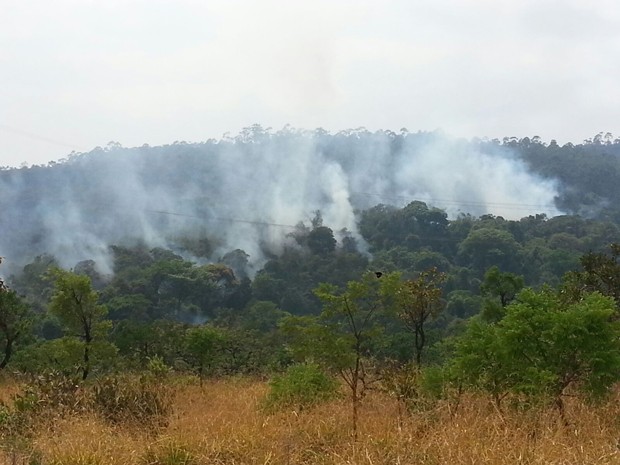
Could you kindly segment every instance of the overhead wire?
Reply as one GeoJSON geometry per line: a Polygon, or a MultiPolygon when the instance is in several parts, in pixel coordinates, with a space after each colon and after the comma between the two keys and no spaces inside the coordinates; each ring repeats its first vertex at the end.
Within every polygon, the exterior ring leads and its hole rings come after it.
{"type": "MultiPolygon", "coordinates": [[[[529,210],[533,208],[550,209],[556,209],[555,205],[549,204],[533,204],[517,203],[458,200],[434,198],[424,198],[425,203],[440,204],[452,206],[498,208],[512,210],[529,210]]],[[[80,150],[84,151],[87,150],[83,147],[49,138],[44,136],[3,124],[0,124],[0,130],[14,133],[29,138],[42,141],[76,150],[80,150]]],[[[410,202],[413,199],[403,196],[387,196],[379,193],[363,192],[351,192],[351,196],[358,196],[377,197],[381,199],[395,201],[402,203],[410,202]]],[[[211,218],[218,220],[245,223],[258,225],[262,224],[272,226],[291,228],[296,228],[292,225],[231,218],[221,218],[211,218]]],[[[159,211],[151,210],[154,212],[171,215],[191,217],[192,215],[180,213],[159,211]]]]}
{"type": "MultiPolygon", "coordinates": [[[[193,218],[203,220],[249,224],[259,226],[282,227],[280,228],[294,229],[298,227],[297,225],[271,222],[267,221],[253,220],[238,218],[215,216],[209,216],[163,210],[157,210],[147,209],[146,212],[161,214],[166,215],[193,218]]],[[[462,206],[478,206],[482,207],[495,206],[501,206],[505,208],[517,208],[526,209],[540,207],[555,208],[555,206],[541,204],[539,205],[533,204],[499,203],[468,202],[443,200],[443,202],[452,202],[457,205],[462,206]]],[[[376,196],[388,200],[393,200],[397,198],[406,199],[406,197],[386,197],[379,194],[361,193],[363,195],[376,196]]],[[[430,240],[453,240],[446,238],[427,238],[430,240]]],[[[442,201],[439,199],[429,199],[431,200],[442,201]]],[[[351,193],[360,195],[360,193],[351,193]]],[[[410,202],[415,200],[409,199],[410,202]]],[[[428,199],[423,202],[428,202],[428,199]]]]}
{"type": "Polygon", "coordinates": [[[26,131],[3,124],[0,124],[0,130],[12,133],[28,138],[41,141],[60,146],[62,146],[76,150],[84,151],[88,150],[83,147],[49,138],[45,136],[40,135],[26,131]]]}

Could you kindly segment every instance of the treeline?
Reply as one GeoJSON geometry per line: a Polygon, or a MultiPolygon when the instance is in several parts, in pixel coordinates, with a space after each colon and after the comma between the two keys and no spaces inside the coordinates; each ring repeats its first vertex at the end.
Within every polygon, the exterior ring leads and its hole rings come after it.
{"type": "MultiPolygon", "coordinates": [[[[559,286],[526,287],[523,277],[491,266],[481,280],[477,314],[460,325],[449,314],[449,302],[443,297],[450,275],[433,267],[421,272],[367,271],[341,286],[324,282],[312,289],[320,307],[317,313],[295,315],[279,308],[274,302],[253,298],[251,282],[238,283],[231,269],[221,264],[197,266],[163,250],[144,251],[115,248],[122,268],[107,285],[86,263],[74,271],[63,270],[42,258],[27,267],[31,280],[21,279],[39,290],[41,310],[35,313],[36,304],[2,282],[0,290],[0,329],[5,353],[0,367],[35,374],[51,371],[86,380],[120,372],[148,370],[161,375],[172,370],[182,373],[192,372],[199,378],[237,374],[272,375],[289,368],[286,376],[277,378],[273,388],[300,397],[279,399],[276,403],[316,402],[322,396],[332,397],[335,387],[316,368],[340,377],[350,394],[354,433],[365,390],[376,386],[392,394],[408,409],[416,409],[436,399],[451,399],[456,409],[463,390],[486,392],[500,412],[507,398],[514,406],[553,405],[567,422],[563,398],[578,395],[590,400],[602,399],[620,378],[620,325],[618,315],[620,291],[620,245],[613,244],[607,253],[588,253],[580,258],[580,270],[565,273],[559,286]],[[187,323],[178,319],[200,316],[208,321],[187,323]],[[209,307],[211,313],[197,311],[209,307]]],[[[314,254],[353,254],[320,247],[314,254]]]]}
{"type": "MultiPolygon", "coordinates": [[[[198,143],[176,142],[167,146],[124,148],[115,142],[87,153],[75,153],[62,162],[39,166],[0,170],[0,231],[0,249],[12,273],[39,254],[54,253],[66,268],[88,257],[103,265],[109,244],[125,244],[141,240],[153,247],[191,252],[193,258],[217,263],[225,253],[243,248],[255,269],[262,267],[263,259],[280,254],[284,237],[300,218],[307,222],[312,211],[320,210],[340,242],[347,230],[356,234],[361,212],[365,214],[363,235],[373,241],[382,228],[373,218],[394,207],[370,208],[379,203],[401,206],[410,199],[424,198],[436,205],[444,198],[451,219],[461,212],[470,212],[475,218],[493,209],[489,191],[497,195],[497,201],[513,219],[530,212],[564,213],[601,221],[619,222],[620,189],[618,185],[620,141],[609,134],[600,134],[580,145],[545,143],[539,137],[497,140],[455,140],[438,133],[348,130],[333,134],[323,130],[305,131],[288,127],[276,132],[255,125],[232,137],[198,143]]],[[[465,236],[437,237],[432,245],[449,255],[465,236]]],[[[433,230],[415,232],[421,246],[430,243],[433,230]]],[[[403,242],[404,237],[390,237],[389,232],[376,240],[403,242]]],[[[445,219],[439,219],[439,227],[445,226],[445,219]]],[[[580,244],[585,253],[590,244],[580,244]]],[[[584,233],[565,231],[578,237],[584,233]]],[[[518,242],[525,240],[512,232],[518,242]]]]}
{"type": "MultiPolygon", "coordinates": [[[[338,160],[342,168],[353,164],[360,148],[389,140],[388,158],[402,152],[402,144],[421,146],[438,135],[383,132],[353,131],[333,135],[318,131],[312,134],[275,133],[254,126],[234,139],[159,148],[124,149],[113,146],[52,166],[0,172],[14,187],[38,179],[31,191],[23,190],[13,196],[17,209],[7,209],[0,221],[18,231],[13,211],[28,210],[22,234],[4,236],[6,255],[7,237],[25,237],[18,250],[52,242],[71,255],[74,243],[47,238],[46,221],[74,233],[75,247],[92,240],[80,253],[93,252],[92,260],[83,260],[67,268],[67,257],[42,253],[0,285],[0,370],[36,375],[49,369],[87,381],[122,371],[160,370],[195,374],[198,378],[243,374],[269,376],[301,363],[339,375],[349,390],[355,417],[365,389],[378,383],[410,408],[430,397],[453,396],[469,389],[486,392],[499,410],[510,400],[520,405],[551,401],[564,416],[563,397],[577,393],[590,399],[605,394],[617,379],[620,357],[617,307],[620,297],[620,239],[616,206],[620,193],[614,185],[619,141],[602,134],[580,145],[545,144],[537,138],[468,142],[469,146],[519,155],[535,172],[560,180],[558,206],[574,214],[549,217],[542,213],[512,220],[500,216],[461,214],[451,219],[446,211],[416,200],[402,208],[381,204],[355,210],[357,233],[328,224],[319,209],[314,217],[291,228],[280,223],[241,221],[265,259],[259,270],[247,250],[229,247],[222,220],[236,220],[234,207],[224,219],[209,211],[235,194],[209,181],[213,164],[207,159],[242,145],[244,158],[260,159],[267,144],[298,146],[299,138],[312,137],[330,160],[338,160]],[[168,172],[164,183],[181,197],[187,178],[197,179],[196,192],[206,193],[202,203],[191,197],[192,211],[215,221],[187,231],[162,216],[150,224],[137,209],[124,217],[109,217],[106,210],[135,203],[142,209],[165,208],[142,202],[143,198],[165,200],[149,182],[160,172],[168,172]],[[96,188],[91,173],[111,169],[102,153],[127,162],[132,179],[124,179],[118,169],[119,181],[144,181],[151,188],[128,198],[96,188]],[[43,219],[39,196],[53,202],[55,189],[68,175],[76,187],[88,185],[82,198],[74,200],[87,210],[66,210],[66,214],[43,219]],[[156,236],[157,225],[176,231],[170,247],[143,239],[126,240],[124,232],[139,226],[156,236]],[[279,229],[279,243],[269,242],[274,227],[279,229]],[[52,185],[46,182],[48,173],[54,173],[52,185]],[[138,159],[123,159],[137,151],[138,159]],[[117,239],[101,245],[103,238],[117,239]],[[189,156],[197,164],[185,164],[189,156]]],[[[254,199],[246,195],[242,202],[252,208],[254,199]]],[[[227,170],[243,169],[231,163],[227,170]]],[[[180,220],[183,227],[194,217],[180,220]]]]}
{"type": "MultiPolygon", "coordinates": [[[[11,278],[5,294],[12,296],[3,310],[6,320],[0,328],[5,337],[5,352],[15,370],[36,371],[46,368],[71,369],[84,365],[80,347],[89,340],[93,343],[89,361],[96,373],[121,365],[131,368],[144,367],[152,357],[160,357],[167,365],[215,373],[254,372],[283,368],[293,360],[280,327],[283,318],[290,316],[315,317],[325,310],[325,302],[317,292],[323,282],[342,290],[368,273],[387,276],[399,273],[404,281],[419,279],[434,269],[441,277],[436,286],[440,293],[441,312],[434,312],[424,323],[424,344],[429,363],[442,361],[441,345],[446,338],[463,333],[467,320],[476,315],[503,313],[488,302],[505,306],[524,288],[561,287],[566,275],[583,270],[584,264],[604,255],[610,243],[620,243],[620,234],[615,224],[568,216],[548,218],[541,214],[514,221],[488,215],[476,218],[466,215],[450,221],[445,212],[416,201],[401,209],[380,205],[361,212],[359,226],[368,250],[346,233],[339,242],[318,213],[309,225],[300,224],[289,234],[292,241],[274,256],[253,276],[247,275],[248,255],[240,249],[225,254],[218,263],[197,264],[170,250],[143,246],[111,246],[113,274],[101,275],[93,261],[81,261],[70,271],[61,271],[54,256],[41,255],[11,278]],[[58,303],[59,292],[75,292],[75,288],[59,289],[62,275],[77,280],[106,325],[101,345],[96,345],[98,331],[72,327],[63,311],[72,302],[58,303]],[[212,339],[206,360],[192,353],[184,339],[188,330],[208,326],[212,339]],[[29,328],[10,329],[18,321],[29,328]]],[[[401,361],[417,358],[415,344],[408,344],[406,323],[390,323],[386,335],[393,341],[382,349],[389,358],[401,361]]],[[[598,289],[616,298],[613,282],[598,289]]]]}
{"type": "Polygon", "coordinates": [[[356,166],[375,170],[375,174],[388,184],[386,192],[371,191],[378,184],[369,179],[350,186],[357,202],[367,207],[372,198],[361,202],[360,196],[378,194],[395,197],[399,195],[394,176],[404,158],[420,157],[420,151],[437,144],[447,145],[449,151],[464,153],[475,151],[491,155],[498,159],[502,157],[524,161],[533,173],[558,182],[559,195],[556,201],[559,209],[569,214],[578,214],[591,218],[620,220],[620,213],[617,206],[620,199],[620,188],[615,181],[620,173],[620,139],[609,132],[602,132],[578,144],[570,143],[560,145],[554,140],[544,141],[538,136],[518,138],[454,140],[438,132],[410,132],[403,127],[398,133],[390,130],[369,131],[364,128],[348,129],[333,134],[320,128],[313,131],[286,127],[278,131],[255,124],[232,136],[227,134],[220,140],[212,139],[197,143],[178,141],[164,146],[125,148],[115,141],[104,147],[97,147],[87,153],[73,153],[59,162],[20,168],[0,167],[0,181],[15,187],[25,183],[36,189],[25,198],[9,196],[12,202],[28,203],[56,188],[58,182],[68,185],[78,184],[91,202],[95,200],[97,209],[101,207],[97,186],[87,182],[91,171],[122,173],[123,169],[138,168],[136,182],[152,182],[169,187],[171,191],[183,192],[185,183],[189,180],[201,186],[203,197],[216,197],[219,189],[211,184],[209,175],[224,169],[235,170],[234,164],[221,163],[220,157],[229,157],[236,152],[242,152],[242,159],[251,165],[262,162],[268,166],[270,157],[299,157],[305,146],[311,146],[314,155],[319,154],[326,160],[338,163],[345,172],[353,172],[356,166]]]}

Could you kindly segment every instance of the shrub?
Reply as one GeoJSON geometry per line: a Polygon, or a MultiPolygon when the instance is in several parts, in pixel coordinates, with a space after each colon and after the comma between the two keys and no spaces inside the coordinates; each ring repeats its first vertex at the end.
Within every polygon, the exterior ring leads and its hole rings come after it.
{"type": "Polygon", "coordinates": [[[157,381],[146,374],[138,378],[127,376],[113,376],[104,378],[98,381],[93,388],[93,398],[95,409],[109,422],[115,424],[127,423],[133,426],[141,426],[149,428],[166,426],[172,410],[172,390],[165,384],[157,381]]]}
{"type": "Polygon", "coordinates": [[[88,400],[81,389],[78,379],[55,370],[49,370],[37,376],[32,377],[30,381],[26,384],[22,392],[16,395],[14,399],[14,406],[16,411],[23,414],[30,413],[38,416],[47,414],[62,415],[83,411],[88,405],[88,400]]]}
{"type": "Polygon", "coordinates": [[[450,388],[450,383],[449,374],[443,368],[433,366],[420,369],[415,365],[411,363],[403,366],[393,367],[387,370],[383,374],[383,389],[390,395],[398,400],[399,404],[399,409],[403,408],[410,412],[422,411],[434,408],[437,402],[442,399],[447,397],[447,392],[450,388]]]}
{"type": "Polygon", "coordinates": [[[270,390],[267,395],[264,404],[267,409],[272,410],[290,407],[296,407],[300,410],[331,399],[337,396],[339,387],[338,382],[334,379],[326,374],[318,365],[310,363],[291,365],[284,374],[273,378],[270,382],[270,390]]]}
{"type": "Polygon", "coordinates": [[[163,380],[167,378],[171,371],[171,368],[167,365],[162,357],[156,355],[149,358],[148,357],[147,370],[150,375],[158,380],[163,380]]]}

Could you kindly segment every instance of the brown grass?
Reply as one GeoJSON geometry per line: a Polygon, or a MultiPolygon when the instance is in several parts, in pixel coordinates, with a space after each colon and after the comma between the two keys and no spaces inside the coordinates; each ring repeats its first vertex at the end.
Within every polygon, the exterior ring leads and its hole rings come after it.
{"type": "Polygon", "coordinates": [[[41,426],[20,450],[5,453],[3,459],[6,464],[103,465],[298,464],[386,464],[620,464],[620,396],[616,396],[603,406],[590,407],[573,398],[566,404],[570,425],[566,428],[553,410],[519,412],[509,410],[502,415],[493,409],[483,396],[466,396],[454,416],[447,404],[439,404],[431,410],[407,415],[400,422],[396,401],[379,393],[373,393],[366,398],[361,411],[358,441],[353,440],[350,422],[350,410],[346,399],[338,400],[298,414],[292,410],[269,416],[261,410],[259,404],[267,389],[267,383],[243,379],[206,382],[202,388],[195,384],[177,385],[175,412],[168,426],[156,433],[111,426],[91,413],[58,420],[41,426]]]}
{"type": "Polygon", "coordinates": [[[15,395],[21,392],[22,386],[15,378],[0,372],[0,404],[7,405],[11,403],[15,395]]]}

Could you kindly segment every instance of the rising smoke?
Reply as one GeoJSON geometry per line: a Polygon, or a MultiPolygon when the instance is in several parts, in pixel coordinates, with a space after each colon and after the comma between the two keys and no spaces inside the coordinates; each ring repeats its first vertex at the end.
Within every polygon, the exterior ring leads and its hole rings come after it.
{"type": "Polygon", "coordinates": [[[81,260],[94,259],[101,271],[110,272],[109,245],[141,242],[149,246],[175,247],[181,236],[208,237],[214,245],[210,260],[216,260],[230,250],[241,249],[248,253],[255,270],[264,261],[266,253],[278,253],[294,226],[301,221],[308,222],[319,209],[325,224],[337,232],[344,229],[357,236],[356,211],[382,203],[401,207],[415,199],[446,210],[451,218],[462,212],[477,215],[489,213],[515,219],[534,213],[558,214],[553,204],[557,188],[552,180],[544,180],[528,172],[518,155],[496,145],[455,140],[437,133],[375,132],[356,130],[330,134],[321,130],[310,132],[287,128],[276,133],[254,126],[243,131],[236,137],[196,144],[180,143],[159,147],[123,148],[115,144],[71,157],[66,161],[53,165],[1,171],[0,255],[7,258],[7,268],[14,272],[38,255],[45,253],[53,254],[63,266],[71,267],[81,260]]]}

